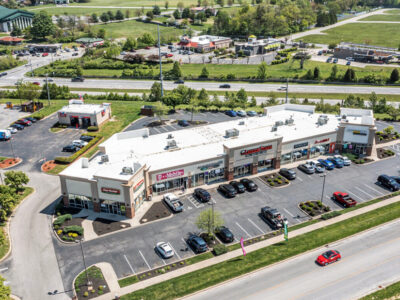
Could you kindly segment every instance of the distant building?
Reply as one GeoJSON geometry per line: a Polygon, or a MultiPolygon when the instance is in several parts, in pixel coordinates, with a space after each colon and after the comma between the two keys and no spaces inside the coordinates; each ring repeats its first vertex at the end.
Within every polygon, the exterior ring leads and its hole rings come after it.
{"type": "Polygon", "coordinates": [[[77,43],[81,43],[80,44],[85,46],[86,47],[94,47],[105,44],[104,43],[104,40],[100,38],[80,38],[76,40],[77,43]]]}
{"type": "Polygon", "coordinates": [[[29,46],[28,44],[29,51],[44,53],[55,53],[59,50],[61,50],[62,46],[61,44],[30,44],[29,46]]]}
{"type": "Polygon", "coordinates": [[[334,57],[344,59],[352,57],[355,61],[364,62],[383,62],[388,63],[394,56],[398,56],[399,52],[394,48],[390,48],[360,44],[342,43],[334,49],[334,57]]]}
{"type": "Polygon", "coordinates": [[[21,29],[25,29],[26,27],[31,26],[33,17],[34,17],[34,13],[23,10],[15,9],[9,9],[5,7],[1,6],[0,7],[0,32],[11,32],[15,26],[16,26],[21,29]]]}
{"type": "Polygon", "coordinates": [[[236,42],[235,45],[235,52],[238,53],[239,51],[243,51],[244,55],[249,56],[260,54],[264,54],[270,51],[273,51],[279,49],[281,45],[281,43],[279,40],[271,38],[257,40],[256,36],[253,35],[249,36],[249,37],[247,42],[236,42]]]}
{"type": "Polygon", "coordinates": [[[214,8],[208,7],[191,7],[190,10],[192,12],[196,15],[201,12],[204,12],[205,13],[208,8],[211,12],[214,17],[217,14],[218,10],[214,8]]]}
{"type": "Polygon", "coordinates": [[[24,39],[15,37],[7,36],[5,37],[1,37],[0,40],[0,44],[7,45],[17,45],[21,44],[24,39]]]}
{"type": "Polygon", "coordinates": [[[56,5],[65,4],[69,4],[69,0],[54,0],[54,2],[56,5]]]}
{"type": "Polygon", "coordinates": [[[183,36],[178,44],[182,49],[187,50],[192,50],[200,53],[205,52],[209,52],[216,49],[224,48],[228,48],[232,45],[232,40],[227,37],[214,36],[208,35],[199,36],[190,38],[187,36],[183,36]]]}

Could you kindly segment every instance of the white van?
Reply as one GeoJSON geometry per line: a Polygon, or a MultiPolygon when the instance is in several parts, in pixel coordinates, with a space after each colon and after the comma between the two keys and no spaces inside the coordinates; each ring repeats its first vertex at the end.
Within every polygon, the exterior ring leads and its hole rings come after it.
{"type": "Polygon", "coordinates": [[[1,130],[0,131],[0,140],[9,140],[11,137],[11,132],[8,130],[3,129],[1,130]]]}

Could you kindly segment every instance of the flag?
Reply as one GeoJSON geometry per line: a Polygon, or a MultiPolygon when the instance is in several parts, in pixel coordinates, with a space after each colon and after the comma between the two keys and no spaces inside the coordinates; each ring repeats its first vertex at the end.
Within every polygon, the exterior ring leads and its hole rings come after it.
{"type": "Polygon", "coordinates": [[[244,240],[243,237],[241,237],[240,242],[244,257],[245,255],[246,257],[246,252],[244,248],[244,243],[243,245],[244,240]]]}
{"type": "Polygon", "coordinates": [[[83,101],[84,101],[83,96],[80,92],[79,97],[79,99],[83,101]]]}
{"type": "Polygon", "coordinates": [[[284,222],[284,237],[287,242],[288,240],[288,231],[287,222],[284,222]]]}

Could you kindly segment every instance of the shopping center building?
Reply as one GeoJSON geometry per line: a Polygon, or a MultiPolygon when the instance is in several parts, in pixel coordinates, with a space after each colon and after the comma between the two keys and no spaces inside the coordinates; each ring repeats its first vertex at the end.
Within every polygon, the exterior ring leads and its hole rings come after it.
{"type": "Polygon", "coordinates": [[[65,205],[88,208],[96,211],[125,215],[129,218],[133,218],[143,201],[154,196],[183,188],[189,188],[232,179],[273,169],[277,169],[286,164],[296,161],[344,151],[367,155],[371,154],[376,129],[372,111],[356,109],[341,109],[340,116],[315,113],[314,106],[285,104],[266,108],[263,116],[238,119],[230,121],[184,129],[168,133],[149,135],[149,130],[145,128],[116,134],[100,145],[100,149],[103,154],[89,161],[85,158],[81,158],[60,173],[61,189],[65,205]]]}

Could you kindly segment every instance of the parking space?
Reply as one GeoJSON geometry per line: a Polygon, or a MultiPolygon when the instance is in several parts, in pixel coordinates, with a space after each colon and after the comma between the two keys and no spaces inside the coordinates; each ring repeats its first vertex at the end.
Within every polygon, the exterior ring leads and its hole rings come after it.
{"type": "Polygon", "coordinates": [[[393,126],[395,131],[400,132],[400,122],[382,121],[376,121],[375,124],[376,122],[377,131],[381,131],[385,128],[391,126],[393,126]]]}
{"type": "Polygon", "coordinates": [[[13,157],[14,155],[23,159],[23,164],[28,162],[36,166],[40,166],[42,159],[50,160],[57,156],[68,156],[69,154],[62,152],[62,148],[74,139],[78,139],[83,132],[81,129],[67,129],[59,133],[54,133],[49,130],[52,125],[57,121],[57,115],[53,115],[45,119],[37,122],[12,135],[12,139],[6,142],[0,142],[0,153],[4,156],[13,157]]]}
{"type": "Polygon", "coordinates": [[[2,104],[1,106],[0,104],[0,129],[4,129],[8,128],[10,124],[20,119],[29,115],[29,113],[21,112],[18,108],[10,109],[6,108],[6,106],[2,104]]]}

